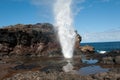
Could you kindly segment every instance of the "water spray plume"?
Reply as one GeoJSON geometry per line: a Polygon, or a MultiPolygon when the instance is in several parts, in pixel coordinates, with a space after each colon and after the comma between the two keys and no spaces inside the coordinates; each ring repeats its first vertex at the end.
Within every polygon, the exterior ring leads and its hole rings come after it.
{"type": "Polygon", "coordinates": [[[72,0],[56,0],[55,4],[54,5],[54,9],[55,21],[55,25],[58,31],[58,34],[62,50],[62,52],[65,58],[72,58],[73,56],[74,47],[76,34],[74,29],[73,26],[73,21],[71,7],[72,0]]]}

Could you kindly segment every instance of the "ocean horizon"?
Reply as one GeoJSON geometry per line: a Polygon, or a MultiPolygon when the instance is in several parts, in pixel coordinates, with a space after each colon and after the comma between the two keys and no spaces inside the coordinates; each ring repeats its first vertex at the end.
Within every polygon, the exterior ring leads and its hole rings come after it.
{"type": "Polygon", "coordinates": [[[107,51],[120,50],[120,41],[114,41],[110,42],[92,42],[82,43],[79,45],[83,46],[87,45],[92,46],[95,48],[95,51],[107,51]]]}

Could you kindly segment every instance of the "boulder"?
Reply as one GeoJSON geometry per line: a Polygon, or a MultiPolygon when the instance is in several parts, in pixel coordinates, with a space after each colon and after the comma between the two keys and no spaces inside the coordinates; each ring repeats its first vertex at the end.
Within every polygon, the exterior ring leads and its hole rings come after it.
{"type": "Polygon", "coordinates": [[[114,58],[112,57],[103,57],[101,63],[106,64],[114,64],[114,58]]]}
{"type": "Polygon", "coordinates": [[[94,52],[94,47],[87,45],[86,46],[82,46],[81,45],[80,50],[85,53],[90,52],[94,52]]]}
{"type": "Polygon", "coordinates": [[[120,64],[120,56],[116,56],[115,58],[115,62],[118,64],[120,64]]]}

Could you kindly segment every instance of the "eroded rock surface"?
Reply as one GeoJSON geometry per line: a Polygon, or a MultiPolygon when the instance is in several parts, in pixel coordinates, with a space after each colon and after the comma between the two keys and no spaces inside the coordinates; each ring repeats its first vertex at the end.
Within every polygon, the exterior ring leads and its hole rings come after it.
{"type": "Polygon", "coordinates": [[[48,23],[40,24],[39,22],[38,24],[32,25],[25,25],[19,24],[12,26],[8,26],[4,28],[1,28],[0,31],[0,54],[1,56],[8,55],[10,56],[15,55],[21,55],[21,56],[29,54],[34,55],[44,55],[44,54],[47,50],[51,48],[51,49],[54,48],[54,46],[54,45],[51,46],[50,43],[56,44],[58,46],[55,46],[55,47],[59,47],[59,44],[56,38],[55,29],[54,31],[53,25],[52,25],[48,23]]]}
{"type": "MultiPolygon", "coordinates": [[[[54,52],[58,52],[59,56],[61,54],[61,50],[59,42],[56,33],[57,35],[57,33],[52,24],[46,23],[36,23],[38,24],[30,25],[32,24],[27,25],[19,24],[12,26],[8,26],[4,28],[1,28],[0,31],[0,55],[2,56],[6,55],[11,56],[15,55],[20,56],[30,55],[39,56],[48,56],[55,55],[54,52]]],[[[76,39],[76,46],[79,47],[80,45],[81,37],[80,35],[76,33],[77,34],[76,39]]]]}

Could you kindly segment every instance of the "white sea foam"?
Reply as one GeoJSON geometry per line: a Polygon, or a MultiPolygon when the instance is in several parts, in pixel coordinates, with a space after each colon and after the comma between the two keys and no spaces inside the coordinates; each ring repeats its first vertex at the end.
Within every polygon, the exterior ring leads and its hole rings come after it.
{"type": "Polygon", "coordinates": [[[54,11],[55,21],[55,25],[58,31],[58,34],[62,50],[63,54],[65,58],[72,58],[73,56],[74,47],[76,34],[73,27],[73,21],[71,7],[72,0],[56,0],[55,4],[54,5],[54,11]]]}

